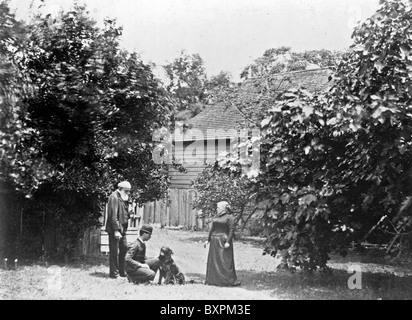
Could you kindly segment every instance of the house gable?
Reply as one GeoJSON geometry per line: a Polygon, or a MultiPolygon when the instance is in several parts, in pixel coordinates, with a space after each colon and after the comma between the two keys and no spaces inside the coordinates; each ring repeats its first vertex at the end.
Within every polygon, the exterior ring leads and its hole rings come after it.
{"type": "MultiPolygon", "coordinates": [[[[232,101],[222,101],[211,105],[207,105],[203,111],[194,117],[185,122],[192,130],[196,130],[203,139],[195,140],[188,135],[183,138],[181,142],[175,141],[175,148],[176,156],[186,158],[189,163],[183,164],[188,173],[181,173],[171,167],[169,173],[171,180],[171,188],[189,188],[200,172],[204,171],[205,163],[198,162],[193,164],[193,157],[185,151],[187,147],[195,148],[194,144],[203,145],[204,150],[207,151],[207,143],[210,144],[211,140],[215,140],[215,145],[222,141],[226,141],[227,147],[226,151],[230,151],[230,145],[227,141],[233,137],[233,132],[237,133],[243,128],[250,128],[257,127],[260,122],[260,118],[268,111],[266,110],[268,103],[260,104],[260,102],[265,100],[275,103],[279,94],[290,89],[303,89],[313,92],[319,92],[326,91],[332,85],[331,78],[333,71],[329,68],[307,70],[275,74],[268,78],[254,78],[244,81],[241,86],[235,89],[237,98],[232,101]]],[[[221,151],[216,148],[215,159],[221,151]]]]}

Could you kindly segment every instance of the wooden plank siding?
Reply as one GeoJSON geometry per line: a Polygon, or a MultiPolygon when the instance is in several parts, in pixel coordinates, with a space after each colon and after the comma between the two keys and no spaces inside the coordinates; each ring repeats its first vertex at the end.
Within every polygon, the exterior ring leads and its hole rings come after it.
{"type": "Polygon", "coordinates": [[[215,140],[204,140],[195,142],[189,141],[176,142],[174,146],[174,152],[175,158],[181,161],[181,163],[186,170],[186,172],[180,172],[172,167],[169,168],[170,185],[170,189],[187,189],[191,188],[193,182],[206,166],[207,163],[213,163],[221,152],[229,152],[231,140],[229,139],[217,139],[215,140]]]}
{"type": "Polygon", "coordinates": [[[180,172],[176,169],[172,168],[169,169],[170,184],[170,189],[187,189],[191,188],[193,182],[204,169],[206,165],[202,164],[204,165],[189,165],[185,166],[185,168],[187,172],[185,173],[180,172]]]}

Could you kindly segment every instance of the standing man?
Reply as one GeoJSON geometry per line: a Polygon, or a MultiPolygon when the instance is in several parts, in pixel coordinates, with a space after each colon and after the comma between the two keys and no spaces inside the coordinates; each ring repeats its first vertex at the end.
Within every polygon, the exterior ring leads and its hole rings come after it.
{"type": "Polygon", "coordinates": [[[150,225],[143,224],[139,231],[139,236],[133,244],[127,253],[126,258],[126,269],[129,281],[135,283],[145,283],[154,280],[157,271],[159,267],[159,258],[152,258],[148,259],[146,256],[146,246],[145,242],[149,240],[151,236],[153,229],[150,225]]]}
{"type": "Polygon", "coordinates": [[[129,213],[129,196],[131,188],[131,184],[127,181],[123,181],[118,184],[118,189],[111,194],[108,199],[106,231],[109,237],[109,259],[110,267],[109,276],[112,278],[116,278],[120,275],[122,277],[126,277],[125,270],[125,256],[127,252],[127,241],[126,234],[128,225],[129,213]]]}

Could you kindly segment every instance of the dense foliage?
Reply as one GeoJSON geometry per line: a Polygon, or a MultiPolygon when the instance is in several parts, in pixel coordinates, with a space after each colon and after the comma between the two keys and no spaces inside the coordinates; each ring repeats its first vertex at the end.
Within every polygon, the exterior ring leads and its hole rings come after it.
{"type": "Polygon", "coordinates": [[[120,180],[128,179],[133,187],[133,196],[140,204],[163,196],[167,189],[167,168],[155,164],[152,158],[153,143],[152,134],[158,128],[169,125],[170,105],[166,92],[152,73],[151,66],[144,64],[135,53],[129,53],[119,49],[119,41],[122,31],[112,20],[106,20],[104,28],[100,29],[89,16],[85,7],[75,6],[71,11],[59,13],[56,17],[38,15],[24,31],[3,2],[2,12],[9,20],[9,24],[2,24],[1,32],[7,36],[1,40],[2,48],[1,59],[10,64],[7,75],[11,80],[7,82],[2,81],[2,87],[13,92],[12,99],[3,99],[2,138],[2,182],[7,184],[9,193],[18,192],[33,200],[21,204],[26,211],[44,211],[49,215],[53,216],[62,239],[59,243],[58,253],[72,252],[83,231],[89,226],[96,225],[106,198],[120,180]],[[27,88],[24,93],[20,88],[27,88]]]}
{"type": "MultiPolygon", "coordinates": [[[[261,123],[261,168],[258,176],[253,179],[253,191],[257,193],[257,207],[266,224],[269,244],[265,252],[274,256],[280,254],[283,259],[283,265],[292,269],[299,268],[312,271],[318,268],[326,269],[330,252],[339,252],[344,255],[351,244],[367,240],[379,243],[392,243],[411,230],[411,218],[410,201],[405,202],[404,209],[398,214],[403,201],[411,192],[410,178],[411,166],[411,106],[412,65],[410,54],[412,48],[411,7],[405,2],[395,0],[382,2],[376,14],[354,30],[351,49],[337,69],[332,89],[328,92],[312,94],[301,90],[292,90],[285,93],[274,103],[261,123]]],[[[230,171],[240,171],[241,165],[232,160],[228,162],[230,171]]]]}
{"type": "Polygon", "coordinates": [[[222,71],[218,74],[208,78],[204,65],[204,61],[199,54],[189,55],[183,50],[178,58],[163,66],[166,73],[168,81],[167,88],[174,104],[177,115],[177,120],[186,120],[198,114],[205,108],[207,103],[213,103],[215,95],[224,90],[234,86],[229,72],[222,71]]]}
{"type": "Polygon", "coordinates": [[[207,82],[207,78],[203,60],[199,54],[190,55],[182,51],[179,57],[172,62],[164,66],[169,82],[167,88],[174,99],[178,110],[185,110],[193,108],[198,103],[203,102],[205,95],[205,87],[207,82]]]}
{"type": "Polygon", "coordinates": [[[250,181],[246,177],[236,174],[228,175],[224,172],[221,172],[218,163],[216,163],[206,167],[194,182],[193,186],[197,191],[197,197],[192,206],[202,210],[202,214],[209,219],[216,215],[217,211],[216,204],[220,201],[226,201],[231,204],[231,210],[235,218],[235,222],[241,224],[243,228],[250,219],[253,213],[252,204],[253,204],[254,196],[249,188],[250,181]]]}
{"type": "Polygon", "coordinates": [[[289,47],[280,47],[266,50],[262,56],[254,60],[254,62],[245,67],[241,73],[241,78],[246,79],[253,77],[269,77],[272,75],[283,72],[295,71],[309,69],[329,67],[336,67],[345,55],[345,53],[340,51],[318,50],[313,50],[301,52],[295,52],[289,47]]]}

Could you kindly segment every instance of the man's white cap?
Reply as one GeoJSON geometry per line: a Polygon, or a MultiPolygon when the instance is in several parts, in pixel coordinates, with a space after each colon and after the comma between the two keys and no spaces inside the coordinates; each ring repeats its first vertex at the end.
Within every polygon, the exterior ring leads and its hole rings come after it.
{"type": "Polygon", "coordinates": [[[118,188],[129,189],[131,189],[131,184],[127,181],[122,181],[124,182],[120,182],[118,185],[118,188]]]}

